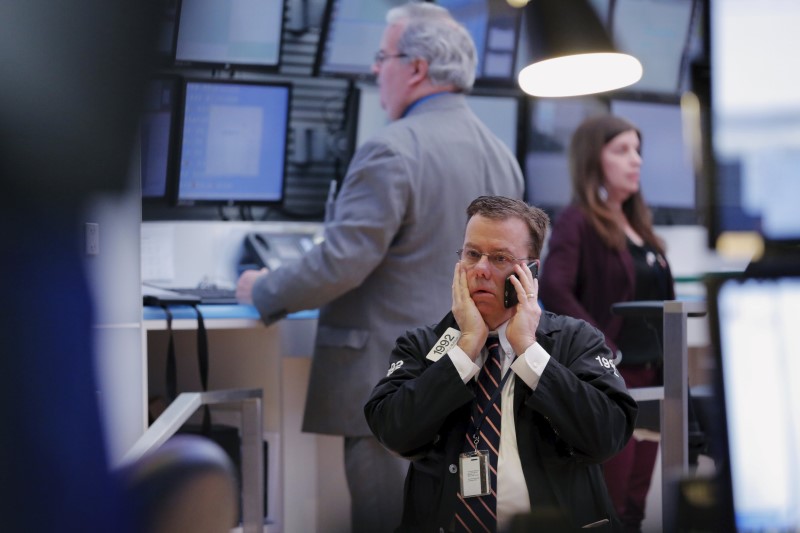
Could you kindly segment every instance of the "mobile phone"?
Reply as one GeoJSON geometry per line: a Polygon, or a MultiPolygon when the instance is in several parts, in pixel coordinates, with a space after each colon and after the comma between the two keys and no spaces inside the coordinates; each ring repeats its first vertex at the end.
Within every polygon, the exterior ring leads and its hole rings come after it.
{"type": "MultiPolygon", "coordinates": [[[[518,301],[516,290],[510,280],[511,276],[505,279],[504,292],[504,306],[507,308],[517,305],[518,301]]],[[[539,261],[536,260],[527,264],[532,273],[534,279],[538,278],[538,269],[539,261]]]]}

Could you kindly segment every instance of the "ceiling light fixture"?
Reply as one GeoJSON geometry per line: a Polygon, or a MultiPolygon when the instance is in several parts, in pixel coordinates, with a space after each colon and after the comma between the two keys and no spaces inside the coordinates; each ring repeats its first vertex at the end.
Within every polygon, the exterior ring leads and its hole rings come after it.
{"type": "Polygon", "coordinates": [[[619,89],[636,83],[643,76],[642,64],[634,57],[617,51],[594,10],[585,0],[531,0],[525,8],[525,20],[531,64],[521,70],[518,76],[518,82],[522,90],[531,95],[541,97],[564,97],[585,95],[619,89]]]}

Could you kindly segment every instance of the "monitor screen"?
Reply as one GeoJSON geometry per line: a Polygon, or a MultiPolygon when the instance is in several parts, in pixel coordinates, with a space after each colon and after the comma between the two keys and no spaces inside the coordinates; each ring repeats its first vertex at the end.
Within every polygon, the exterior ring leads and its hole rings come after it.
{"type": "Polygon", "coordinates": [[[690,151],[687,144],[684,140],[681,108],[679,103],[668,103],[613,99],[610,103],[611,113],[629,120],[639,129],[642,135],[642,162],[640,181],[641,190],[648,207],[676,208],[695,211],[696,186],[690,151]]]}
{"type": "Polygon", "coordinates": [[[381,38],[386,25],[386,14],[390,8],[406,3],[405,0],[328,0],[315,63],[315,75],[323,75],[347,77],[357,79],[370,77],[375,53],[379,51],[381,38]]]}
{"type": "Polygon", "coordinates": [[[187,80],[185,84],[180,135],[180,163],[178,171],[177,204],[184,205],[198,203],[237,204],[280,203],[283,197],[289,110],[291,88],[289,84],[199,80],[187,80]]]}
{"type": "Polygon", "coordinates": [[[655,224],[696,224],[698,219],[695,196],[696,183],[690,153],[683,140],[682,117],[679,103],[615,99],[609,101],[595,97],[564,99],[539,99],[532,103],[525,161],[527,189],[526,200],[544,209],[553,216],[572,201],[572,189],[568,155],[571,138],[577,128],[587,117],[611,112],[632,122],[642,133],[642,150],[641,189],[647,205],[652,209],[655,224]]]}
{"type": "Polygon", "coordinates": [[[725,487],[726,507],[730,513],[731,502],[737,531],[800,531],[800,393],[797,381],[800,377],[800,347],[796,340],[797,318],[800,314],[800,277],[753,277],[723,280],[716,291],[712,308],[721,376],[725,429],[722,433],[727,447],[727,460],[722,461],[722,468],[730,485],[725,487]]]}
{"type": "Polygon", "coordinates": [[[143,199],[168,199],[168,178],[171,174],[175,117],[179,86],[177,77],[154,78],[147,83],[144,98],[144,106],[140,123],[141,189],[143,199]]]}
{"type": "Polygon", "coordinates": [[[532,99],[529,111],[528,127],[524,166],[526,181],[526,201],[543,209],[553,217],[562,209],[570,203],[572,195],[568,156],[570,140],[575,130],[583,120],[591,116],[608,112],[608,105],[597,97],[577,97],[562,99],[532,99]]]}
{"type": "MultiPolygon", "coordinates": [[[[386,25],[386,14],[390,8],[406,3],[405,0],[329,0],[315,67],[316,74],[363,79],[371,77],[375,52],[379,51],[381,38],[386,25]]],[[[462,23],[474,38],[478,54],[476,84],[513,84],[516,79],[516,60],[522,10],[510,7],[505,0],[436,0],[436,2],[449,10],[455,19],[462,23]]]]}
{"type": "Polygon", "coordinates": [[[265,69],[274,70],[279,64],[284,12],[284,0],[240,0],[233,2],[222,2],[215,0],[182,0],[179,14],[175,58],[177,65],[201,65],[265,69]]]}
{"type": "Polygon", "coordinates": [[[462,23],[470,33],[475,43],[478,56],[476,78],[476,84],[488,83],[516,84],[517,74],[517,53],[519,45],[522,9],[513,7],[505,0],[435,0],[436,3],[448,9],[455,19],[462,23]]]}
{"type": "Polygon", "coordinates": [[[759,234],[768,241],[800,242],[800,211],[796,205],[800,192],[800,93],[800,75],[796,50],[800,49],[800,4],[791,0],[768,0],[754,4],[745,0],[709,2],[709,59],[711,80],[710,101],[711,116],[710,141],[715,170],[709,175],[710,189],[709,245],[718,246],[720,236],[750,231],[759,234]]]}
{"type": "Polygon", "coordinates": [[[684,82],[685,61],[690,53],[690,37],[692,33],[693,16],[697,0],[616,0],[612,3],[611,26],[614,42],[621,51],[632,54],[639,59],[643,67],[643,76],[638,82],[625,90],[672,95],[678,95],[684,82]]]}
{"type": "MultiPolygon", "coordinates": [[[[513,154],[517,155],[517,143],[520,103],[518,98],[514,96],[469,94],[466,98],[468,104],[472,110],[485,125],[507,145],[513,154]]],[[[377,87],[366,85],[359,88],[358,113],[356,131],[356,147],[360,146],[377,131],[389,122],[387,117],[380,104],[380,97],[377,87]]]]}

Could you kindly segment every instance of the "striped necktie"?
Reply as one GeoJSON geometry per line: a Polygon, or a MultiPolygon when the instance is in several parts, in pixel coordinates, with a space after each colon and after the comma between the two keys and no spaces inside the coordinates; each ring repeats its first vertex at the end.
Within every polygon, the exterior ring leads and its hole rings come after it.
{"type": "Polygon", "coordinates": [[[501,353],[498,336],[490,336],[486,343],[488,355],[477,379],[476,397],[463,451],[470,452],[475,450],[473,437],[476,430],[476,424],[480,424],[477,450],[488,450],[491,475],[491,493],[485,496],[463,498],[459,493],[455,519],[456,531],[483,532],[496,532],[496,507],[497,469],[500,439],[501,409],[499,394],[492,403],[490,400],[501,383],[502,366],[501,353]],[[489,410],[484,419],[480,420],[481,415],[489,406],[489,410]]]}

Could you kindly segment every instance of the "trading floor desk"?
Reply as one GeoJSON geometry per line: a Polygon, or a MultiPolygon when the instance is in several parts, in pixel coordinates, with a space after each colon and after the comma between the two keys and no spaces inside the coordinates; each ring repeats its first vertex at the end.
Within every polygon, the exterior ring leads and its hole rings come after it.
{"type": "MultiPolygon", "coordinates": [[[[269,326],[263,325],[254,307],[243,305],[199,305],[207,331],[209,357],[208,390],[231,389],[263,389],[262,408],[264,439],[268,442],[267,479],[267,514],[263,531],[273,533],[288,531],[316,531],[319,442],[315,435],[301,434],[300,427],[316,326],[317,310],[295,313],[269,326]]],[[[143,342],[148,380],[144,398],[149,398],[151,411],[164,407],[166,395],[166,358],[169,336],[165,311],[159,307],[145,306],[143,310],[143,342]]],[[[170,306],[173,336],[177,365],[177,392],[201,391],[197,355],[197,315],[191,306],[170,306]]],[[[212,406],[212,422],[240,426],[240,413],[235,405],[212,406]]]]}

